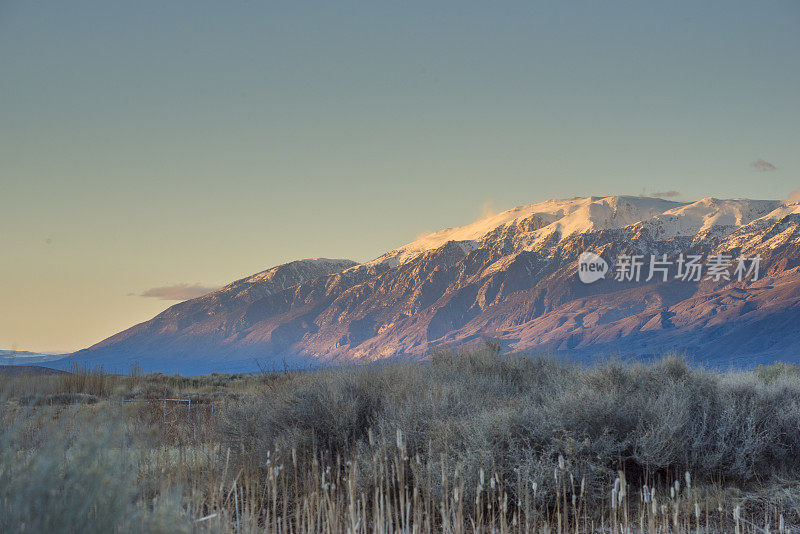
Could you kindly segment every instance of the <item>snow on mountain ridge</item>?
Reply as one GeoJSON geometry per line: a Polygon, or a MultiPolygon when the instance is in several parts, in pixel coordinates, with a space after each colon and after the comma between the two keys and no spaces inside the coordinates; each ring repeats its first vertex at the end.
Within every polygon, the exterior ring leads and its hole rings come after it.
{"type": "Polygon", "coordinates": [[[488,234],[502,227],[516,225],[535,216],[547,224],[532,237],[548,236],[555,232],[559,232],[563,238],[578,232],[622,227],[684,204],[657,198],[626,196],[610,196],[606,197],[575,197],[567,199],[553,199],[543,202],[525,206],[519,206],[484,218],[464,226],[446,229],[425,235],[410,243],[391,251],[368,263],[372,265],[385,263],[394,266],[405,263],[425,252],[436,249],[450,241],[471,241],[477,243],[488,234]]]}
{"type": "Polygon", "coordinates": [[[775,209],[766,215],[756,220],[772,221],[779,220],[789,215],[800,214],[800,203],[796,203],[792,204],[781,204],[775,209]]]}
{"type": "Polygon", "coordinates": [[[288,269],[295,270],[303,269],[310,270],[321,268],[327,271],[341,267],[341,271],[354,266],[358,263],[351,260],[343,259],[313,258],[308,258],[297,260],[282,264],[241,279],[229,284],[221,289],[226,289],[238,284],[247,283],[254,283],[267,280],[271,280],[279,273],[288,269]]]}
{"type": "Polygon", "coordinates": [[[708,197],[687,205],[669,211],[665,214],[675,215],[700,226],[696,231],[704,231],[714,226],[734,226],[739,227],[765,215],[780,205],[779,201],[740,199],[719,199],[708,197]]]}
{"type": "Polygon", "coordinates": [[[735,199],[719,199],[708,197],[695,202],[689,203],[657,215],[647,220],[642,221],[636,225],[647,229],[655,239],[669,239],[681,236],[685,237],[702,236],[714,231],[726,235],[769,213],[779,205],[779,201],[763,200],[735,199]]]}
{"type": "Polygon", "coordinates": [[[576,233],[582,233],[590,231],[620,228],[634,224],[644,219],[651,218],[663,212],[667,209],[682,205],[680,203],[657,198],[641,197],[613,196],[595,200],[587,199],[587,202],[552,225],[553,229],[559,232],[562,239],[576,233]]]}
{"type": "Polygon", "coordinates": [[[625,196],[620,195],[603,197],[575,197],[567,199],[555,199],[525,206],[519,206],[484,218],[464,226],[444,229],[418,238],[371,261],[367,265],[383,264],[392,267],[403,264],[426,252],[437,249],[450,241],[461,242],[464,252],[480,246],[480,242],[490,234],[504,227],[518,226],[536,216],[544,225],[533,230],[518,232],[517,250],[534,248],[557,233],[559,241],[577,233],[616,229],[636,225],[646,226],[655,236],[666,239],[681,236],[692,236],[708,232],[716,228],[732,231],[773,212],[792,213],[799,211],[796,206],[782,206],[779,201],[765,200],[705,198],[694,202],[680,202],[651,197],[625,196]]]}

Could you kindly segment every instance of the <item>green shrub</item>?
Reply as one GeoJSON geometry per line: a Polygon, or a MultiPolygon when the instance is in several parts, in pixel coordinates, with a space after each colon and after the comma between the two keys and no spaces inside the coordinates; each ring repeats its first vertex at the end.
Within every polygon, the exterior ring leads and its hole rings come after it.
{"type": "Polygon", "coordinates": [[[42,532],[50,534],[67,533],[188,532],[189,525],[178,503],[167,498],[145,505],[139,497],[137,482],[136,450],[122,439],[118,428],[110,418],[102,424],[85,418],[77,418],[68,423],[44,425],[32,436],[20,427],[4,428],[0,434],[0,533],[42,532]]]}

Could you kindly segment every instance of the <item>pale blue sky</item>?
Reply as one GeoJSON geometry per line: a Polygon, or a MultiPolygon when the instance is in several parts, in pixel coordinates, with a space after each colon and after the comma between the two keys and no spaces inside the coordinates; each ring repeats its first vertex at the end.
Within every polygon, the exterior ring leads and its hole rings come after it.
{"type": "Polygon", "coordinates": [[[0,348],[63,350],[79,349],[157,313],[172,302],[137,296],[148,288],[183,283],[219,284],[295,258],[321,256],[367,260],[424,232],[471,222],[489,201],[497,210],[557,197],[678,190],[683,200],[707,196],[781,198],[800,186],[800,2],[374,2],[36,1],[1,0],[0,9],[0,245],[7,255],[0,265],[0,348]],[[779,169],[758,173],[750,164],[761,157],[779,169]]]}

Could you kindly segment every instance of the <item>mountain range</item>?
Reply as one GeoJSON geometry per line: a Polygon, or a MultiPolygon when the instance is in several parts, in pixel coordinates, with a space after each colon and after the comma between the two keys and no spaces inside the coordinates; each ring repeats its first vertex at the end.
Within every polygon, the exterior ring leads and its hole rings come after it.
{"type": "Polygon", "coordinates": [[[66,358],[68,354],[51,354],[26,351],[19,351],[15,349],[0,349],[0,366],[21,366],[35,364],[45,364],[66,358]]]}
{"type": "Polygon", "coordinates": [[[72,355],[68,360],[121,368],[137,360],[143,369],[192,374],[370,361],[394,357],[426,357],[431,351],[493,340],[508,352],[546,352],[586,360],[608,355],[645,358],[675,351],[715,366],[748,366],[778,360],[800,362],[800,205],[768,200],[706,198],[692,202],[628,196],[563,198],[510,209],[465,226],[432,233],[365,263],[317,258],[290,262],[244,278],[204,296],[176,304],[155,317],[72,355]],[[605,278],[585,284],[577,276],[582,252],[592,252],[609,265],[605,278]],[[681,277],[679,261],[699,255],[706,270],[698,279],[681,277]],[[641,266],[641,280],[628,279],[619,272],[626,259],[641,266]],[[709,262],[730,262],[728,276],[710,276],[709,262]],[[751,271],[745,277],[735,273],[740,257],[751,271]],[[658,270],[647,282],[651,266],[670,265],[665,274],[658,270]]]}

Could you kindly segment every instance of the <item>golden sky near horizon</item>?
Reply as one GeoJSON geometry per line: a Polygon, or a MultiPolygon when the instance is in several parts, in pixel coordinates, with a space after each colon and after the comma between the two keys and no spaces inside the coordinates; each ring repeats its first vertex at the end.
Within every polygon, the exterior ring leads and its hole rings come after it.
{"type": "Polygon", "coordinates": [[[790,2],[708,4],[623,2],[402,4],[197,2],[11,2],[0,7],[0,185],[0,245],[5,254],[0,269],[0,349],[72,352],[153,316],[180,298],[296,258],[323,256],[367,261],[428,231],[470,223],[489,207],[499,210],[552,198],[615,194],[669,194],[682,201],[711,196],[781,199],[800,187],[800,3],[790,2]]]}

